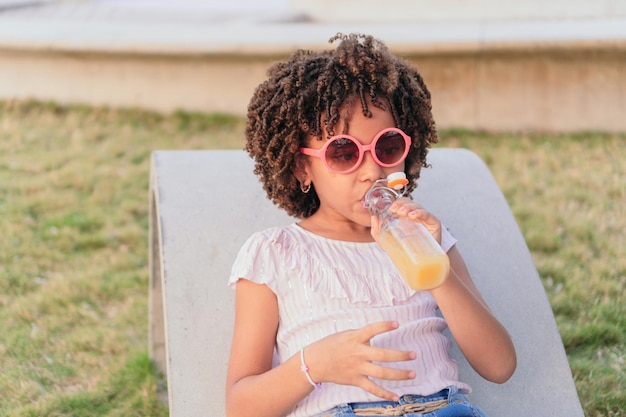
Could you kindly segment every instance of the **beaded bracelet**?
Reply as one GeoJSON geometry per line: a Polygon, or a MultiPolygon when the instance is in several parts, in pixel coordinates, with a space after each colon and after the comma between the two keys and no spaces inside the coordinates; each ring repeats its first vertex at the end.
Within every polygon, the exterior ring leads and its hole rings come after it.
{"type": "Polygon", "coordinates": [[[312,378],[309,373],[309,369],[305,362],[304,357],[304,348],[302,348],[300,352],[301,365],[301,369],[302,371],[305,375],[310,384],[316,389],[320,388],[321,387],[321,383],[316,383],[312,378]]]}

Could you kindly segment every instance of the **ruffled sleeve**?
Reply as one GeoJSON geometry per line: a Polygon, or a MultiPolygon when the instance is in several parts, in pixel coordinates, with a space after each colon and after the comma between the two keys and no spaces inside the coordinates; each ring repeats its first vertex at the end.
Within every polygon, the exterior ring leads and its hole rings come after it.
{"type": "Polygon", "coordinates": [[[280,297],[286,297],[294,291],[305,294],[310,292],[329,299],[345,299],[352,303],[366,303],[372,305],[388,305],[407,300],[414,292],[408,288],[389,259],[376,243],[359,243],[338,241],[321,237],[308,232],[293,223],[285,227],[271,228],[252,235],[241,248],[232,267],[229,282],[231,287],[240,279],[244,278],[258,284],[265,284],[280,297]]]}
{"type": "Polygon", "coordinates": [[[443,251],[447,253],[457,242],[457,240],[443,224],[442,227],[442,237],[441,246],[443,250],[443,251]]]}
{"type": "Polygon", "coordinates": [[[276,278],[278,275],[277,267],[280,251],[280,243],[272,240],[263,232],[258,232],[249,237],[247,241],[242,245],[232,266],[228,286],[233,287],[239,279],[245,278],[255,283],[267,285],[270,289],[276,293],[276,278]]]}
{"type": "MultiPolygon", "coordinates": [[[[365,303],[371,305],[389,305],[407,302],[416,292],[407,286],[390,259],[377,243],[344,242],[320,237],[293,224],[285,227],[271,228],[252,235],[241,248],[232,267],[228,285],[233,287],[238,280],[244,278],[258,284],[265,284],[280,297],[288,296],[293,291],[299,291],[305,294],[311,292],[330,299],[345,299],[352,303],[365,303]]],[[[442,233],[442,248],[446,252],[458,242],[444,226],[442,233]]]]}

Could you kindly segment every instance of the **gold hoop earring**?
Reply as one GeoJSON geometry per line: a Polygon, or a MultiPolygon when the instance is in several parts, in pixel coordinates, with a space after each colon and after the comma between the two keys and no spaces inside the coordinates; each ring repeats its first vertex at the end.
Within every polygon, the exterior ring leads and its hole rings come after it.
{"type": "Polygon", "coordinates": [[[305,194],[306,194],[310,191],[311,187],[311,183],[310,183],[306,185],[305,186],[303,182],[300,186],[301,191],[305,194]]]}

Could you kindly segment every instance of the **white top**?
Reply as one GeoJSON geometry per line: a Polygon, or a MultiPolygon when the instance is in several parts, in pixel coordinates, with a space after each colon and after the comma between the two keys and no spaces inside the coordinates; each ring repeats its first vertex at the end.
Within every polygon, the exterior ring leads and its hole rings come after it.
{"type": "MultiPolygon", "coordinates": [[[[470,387],[459,381],[456,361],[449,354],[450,340],[442,333],[447,326],[444,319],[436,314],[437,305],[429,292],[416,292],[407,286],[390,259],[377,243],[347,242],[325,238],[307,231],[295,224],[267,229],[252,235],[242,247],[234,263],[229,282],[231,286],[241,278],[267,285],[277,296],[279,307],[279,324],[276,347],[279,364],[298,353],[301,348],[328,335],[380,321],[395,320],[401,325],[395,331],[375,336],[370,345],[417,352],[416,359],[412,361],[386,364],[403,369],[412,368],[416,373],[416,379],[404,381],[376,381],[382,386],[399,395],[407,394],[430,395],[450,386],[456,386],[468,393],[470,387]]],[[[294,408],[288,417],[308,417],[324,412],[339,404],[350,402],[377,401],[381,400],[358,387],[324,383],[294,408]]],[[[457,242],[444,227],[441,246],[446,252],[457,242]]]]}

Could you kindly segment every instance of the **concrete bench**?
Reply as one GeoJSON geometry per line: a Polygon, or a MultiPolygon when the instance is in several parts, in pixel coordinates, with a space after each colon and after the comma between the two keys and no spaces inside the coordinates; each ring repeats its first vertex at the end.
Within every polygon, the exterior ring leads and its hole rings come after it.
{"type": "MultiPolygon", "coordinates": [[[[253,163],[243,151],[158,151],[153,154],[151,171],[150,210],[150,354],[167,379],[168,400],[171,417],[224,416],[224,386],[233,322],[233,291],[226,286],[230,268],[239,247],[252,232],[273,225],[295,221],[270,203],[253,173],[253,163]]],[[[459,241],[459,246],[475,281],[488,303],[512,335],[518,354],[518,369],[509,382],[500,386],[484,381],[473,371],[454,347],[462,378],[475,389],[470,398],[494,417],[518,417],[537,416],[584,417],[553,314],[525,241],[502,193],[485,164],[472,152],[460,149],[433,149],[428,156],[433,168],[424,169],[415,198],[439,216],[459,241]]]]}

